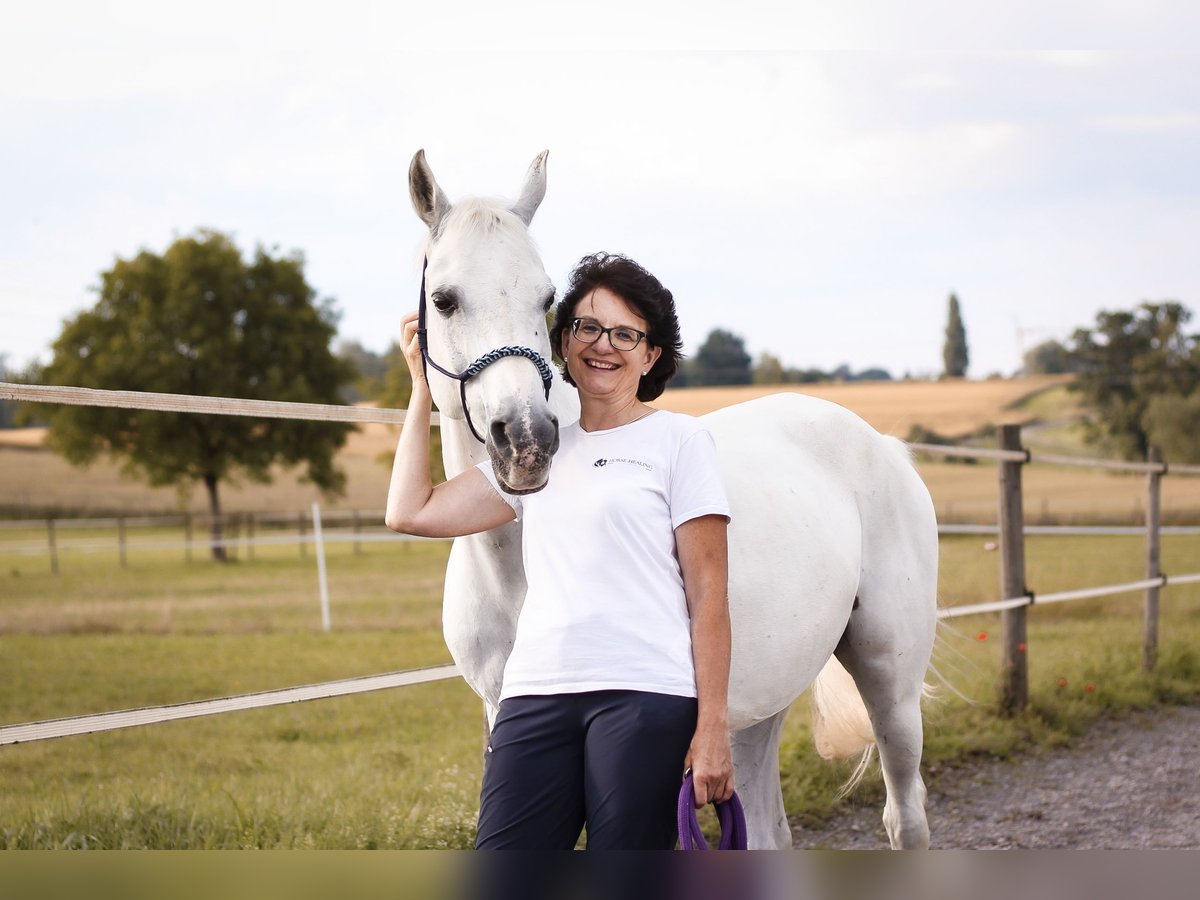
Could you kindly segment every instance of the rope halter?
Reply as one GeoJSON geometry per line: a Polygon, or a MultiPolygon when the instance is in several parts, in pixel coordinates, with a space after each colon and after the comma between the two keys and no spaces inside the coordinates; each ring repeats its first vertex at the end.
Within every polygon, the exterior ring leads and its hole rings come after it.
{"type": "Polygon", "coordinates": [[[536,367],[541,378],[546,399],[548,400],[553,380],[552,370],[542,355],[529,347],[510,345],[487,351],[460,373],[455,373],[438,364],[429,355],[426,321],[426,272],[429,259],[425,257],[423,267],[419,303],[417,336],[425,371],[431,367],[447,377],[459,382],[461,404],[468,427],[472,435],[481,443],[485,441],[473,424],[466,397],[466,386],[468,381],[494,362],[507,357],[521,357],[529,360],[536,367]]]}

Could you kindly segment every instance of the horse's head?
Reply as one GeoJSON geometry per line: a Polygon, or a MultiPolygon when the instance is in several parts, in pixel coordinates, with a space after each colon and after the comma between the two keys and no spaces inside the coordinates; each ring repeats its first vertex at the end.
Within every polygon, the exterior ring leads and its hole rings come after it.
{"type": "Polygon", "coordinates": [[[497,480],[512,493],[530,493],[545,487],[552,457],[558,446],[558,421],[548,404],[542,375],[552,360],[545,317],[554,299],[554,289],[526,229],[545,193],[545,151],[532,162],[518,200],[511,204],[492,199],[468,198],[451,205],[432,173],[422,150],[411,161],[409,183],[414,209],[430,230],[426,251],[425,292],[428,360],[455,374],[478,369],[461,383],[430,368],[427,373],[431,392],[442,416],[466,421],[485,443],[497,480]],[[534,353],[506,353],[491,361],[497,349],[526,349],[534,353]]]}

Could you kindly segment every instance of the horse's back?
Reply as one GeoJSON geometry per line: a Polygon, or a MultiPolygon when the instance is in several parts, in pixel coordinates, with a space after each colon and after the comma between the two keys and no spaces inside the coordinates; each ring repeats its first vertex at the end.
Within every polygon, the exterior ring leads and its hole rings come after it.
{"type": "Polygon", "coordinates": [[[848,622],[864,567],[864,546],[877,526],[875,509],[881,505],[897,515],[897,526],[911,513],[920,518],[920,494],[928,498],[902,443],[880,434],[856,414],[836,404],[807,395],[781,392],[719,410],[701,418],[714,435],[732,508],[729,535],[731,621],[733,625],[733,668],[730,685],[730,725],[743,727],[782,710],[809,685],[831,655],[848,622]]]}

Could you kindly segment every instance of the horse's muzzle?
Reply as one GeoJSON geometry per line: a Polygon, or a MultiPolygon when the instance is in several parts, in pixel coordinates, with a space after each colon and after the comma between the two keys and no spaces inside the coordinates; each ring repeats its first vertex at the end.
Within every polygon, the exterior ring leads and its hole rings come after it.
{"type": "Polygon", "coordinates": [[[547,484],[551,461],[559,445],[559,429],[557,417],[548,411],[541,414],[529,412],[519,416],[494,419],[489,428],[487,445],[494,472],[501,485],[509,492],[515,494],[533,493],[542,489],[547,484]]]}

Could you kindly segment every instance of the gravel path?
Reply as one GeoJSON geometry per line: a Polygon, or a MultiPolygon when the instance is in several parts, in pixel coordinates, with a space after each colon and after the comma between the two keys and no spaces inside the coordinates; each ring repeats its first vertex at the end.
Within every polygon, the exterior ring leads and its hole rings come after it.
{"type": "MultiPolygon", "coordinates": [[[[927,777],[928,806],[933,848],[988,849],[1014,848],[1059,849],[1137,849],[1200,848],[1200,778],[1196,764],[1200,756],[1200,707],[1170,707],[1137,712],[1100,722],[1068,748],[1033,753],[1017,760],[972,763],[927,777]]],[[[887,848],[887,838],[880,821],[882,807],[849,807],[819,830],[794,828],[795,846],[854,849],[887,848]]]]}

